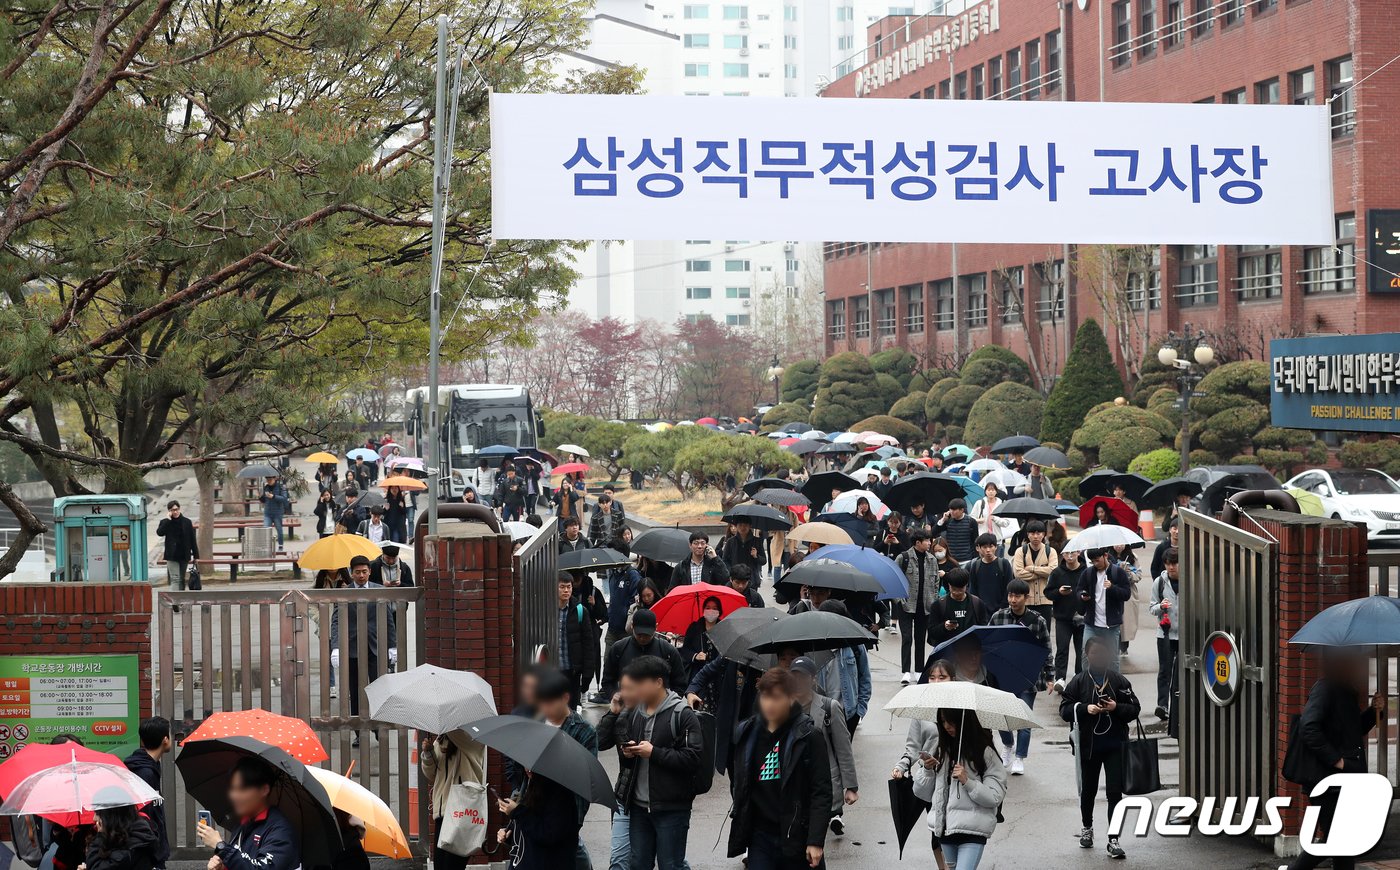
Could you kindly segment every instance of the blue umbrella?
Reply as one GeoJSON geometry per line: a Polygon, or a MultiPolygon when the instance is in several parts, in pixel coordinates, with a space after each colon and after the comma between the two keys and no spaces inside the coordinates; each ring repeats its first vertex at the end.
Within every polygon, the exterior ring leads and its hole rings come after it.
{"type": "Polygon", "coordinates": [[[512,457],[516,455],[520,452],[519,448],[502,445],[492,445],[477,451],[477,456],[490,457],[495,456],[512,457]]]}
{"type": "Polygon", "coordinates": [[[964,498],[969,508],[985,497],[985,491],[983,487],[967,476],[961,475],[951,475],[959,484],[962,488],[964,493],[964,498]]]}
{"type": "Polygon", "coordinates": [[[350,450],[347,454],[347,458],[352,459],[362,459],[367,462],[377,462],[380,457],[376,451],[361,447],[350,450]]]}
{"type": "Polygon", "coordinates": [[[877,528],[875,523],[868,522],[850,513],[833,513],[821,513],[812,519],[816,522],[824,522],[838,527],[847,532],[851,537],[853,542],[870,542],[877,528]]]}
{"type": "Polygon", "coordinates": [[[878,448],[873,452],[880,457],[884,459],[888,459],[894,457],[906,457],[905,451],[897,447],[887,445],[878,448]]]}
{"type": "Polygon", "coordinates": [[[908,594],[908,584],[906,576],[890,558],[870,548],[851,545],[831,545],[820,548],[819,553],[821,558],[842,562],[871,575],[881,584],[882,591],[876,596],[877,600],[904,599],[908,594]]]}
{"type": "Polygon", "coordinates": [[[1400,599],[1379,595],[1373,595],[1329,607],[1309,620],[1289,641],[1293,644],[1343,647],[1393,645],[1400,644],[1400,599]]]}
{"type": "Polygon", "coordinates": [[[931,659],[953,659],[953,648],[963,639],[975,636],[982,644],[984,668],[995,677],[1000,689],[1015,694],[1034,687],[1045,664],[1049,649],[1037,640],[1027,627],[1019,625],[989,626],[977,624],[932,649],[931,659]]]}

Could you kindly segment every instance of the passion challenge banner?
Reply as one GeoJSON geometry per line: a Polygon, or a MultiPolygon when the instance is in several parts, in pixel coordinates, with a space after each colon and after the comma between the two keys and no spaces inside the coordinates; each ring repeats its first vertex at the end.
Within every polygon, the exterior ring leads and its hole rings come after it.
{"type": "Polygon", "coordinates": [[[913,242],[1326,245],[1333,242],[1331,151],[1326,107],[1190,104],[745,98],[492,94],[493,233],[500,238],[626,239],[728,238],[913,242]]]}

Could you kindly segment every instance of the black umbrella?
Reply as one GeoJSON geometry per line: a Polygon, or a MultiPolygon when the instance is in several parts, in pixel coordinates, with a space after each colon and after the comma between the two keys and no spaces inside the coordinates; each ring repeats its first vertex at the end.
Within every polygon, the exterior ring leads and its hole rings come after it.
{"type": "Polygon", "coordinates": [[[783,446],[783,448],[796,455],[803,456],[818,452],[822,446],[822,442],[815,439],[805,439],[783,446]]]}
{"type": "Polygon", "coordinates": [[[1194,496],[1202,493],[1202,487],[1199,482],[1178,476],[1168,478],[1157,483],[1142,494],[1141,498],[1135,499],[1141,507],[1150,508],[1170,508],[1175,505],[1178,496],[1183,494],[1194,496]]]}
{"type": "Polygon", "coordinates": [[[595,756],[569,734],[544,722],[511,715],[498,715],[481,720],[465,727],[472,738],[510,758],[532,772],[542,775],[592,803],[596,803],[612,809],[616,808],[613,787],[605,770],[595,756]]]}
{"type": "Polygon", "coordinates": [[[762,667],[767,655],[752,652],[751,648],[757,634],[785,616],[781,611],[764,608],[741,608],[719,621],[708,633],[708,637],[722,657],[749,667],[762,667]]]}
{"type": "Polygon", "coordinates": [[[610,548],[586,548],[563,553],[558,556],[557,563],[558,570],[578,570],[591,571],[611,567],[625,566],[631,564],[630,557],[610,548]]]}
{"type": "Polygon", "coordinates": [[[792,422],[782,427],[779,431],[786,432],[798,435],[811,431],[813,427],[807,423],[801,422],[792,422]]]}
{"type": "Polygon", "coordinates": [[[791,529],[793,524],[790,519],[773,508],[760,504],[743,504],[732,509],[721,518],[728,523],[748,522],[755,530],[764,531],[786,531],[791,529]]]}
{"type": "Polygon", "coordinates": [[[385,496],[379,490],[375,489],[362,493],[357,503],[362,506],[367,510],[377,507],[384,507],[388,504],[385,496]]]}
{"type": "Polygon", "coordinates": [[[791,480],[772,477],[764,477],[743,484],[743,492],[751,497],[761,490],[768,489],[780,489],[795,490],[796,486],[791,480]]]}
{"type": "MultiPolygon", "coordinates": [[[[914,795],[912,777],[908,774],[900,778],[888,780],[891,811],[897,836],[901,860],[903,850],[909,834],[913,829],[919,818],[931,805],[914,795]]],[[[910,763],[921,763],[916,755],[910,763]]]]}
{"type": "Polygon", "coordinates": [[[1065,453],[1059,450],[1044,446],[1040,446],[1027,451],[1023,457],[1026,462],[1046,468],[1061,469],[1061,470],[1070,468],[1070,463],[1065,453]]]}
{"type": "Polygon", "coordinates": [[[817,455],[834,455],[853,454],[858,453],[860,449],[852,444],[843,442],[839,443],[823,444],[816,452],[817,455]]]}
{"type": "Polygon", "coordinates": [[[802,485],[798,491],[805,495],[815,505],[823,505],[831,500],[833,490],[844,492],[861,487],[861,483],[851,476],[840,471],[827,471],[812,475],[806,483],[802,485]]]}
{"type": "Polygon", "coordinates": [[[631,553],[657,561],[675,564],[690,558],[689,542],[690,532],[684,529],[672,528],[655,528],[638,535],[634,540],[631,547],[631,553]]]}
{"type": "Polygon", "coordinates": [[[780,582],[842,591],[880,594],[885,589],[875,577],[844,562],[819,558],[807,558],[783,574],[780,582]]]}
{"type": "Polygon", "coordinates": [[[750,648],[757,653],[778,653],[787,648],[794,648],[802,652],[872,645],[876,642],[875,636],[846,616],[823,611],[809,611],[779,620],[754,636],[755,644],[750,648]]]}
{"type": "Polygon", "coordinates": [[[950,499],[964,497],[964,491],[960,483],[950,475],[931,472],[920,472],[895,481],[883,501],[889,508],[903,512],[909,511],[912,505],[921,502],[925,505],[925,514],[930,516],[942,513],[950,499]]]}
{"type": "Polygon", "coordinates": [[[1135,502],[1153,486],[1153,482],[1148,478],[1142,475],[1134,473],[1122,473],[1116,475],[1108,481],[1110,495],[1115,487],[1122,487],[1127,498],[1135,502]]]}
{"type": "Polygon", "coordinates": [[[247,479],[271,477],[281,477],[281,472],[269,465],[263,464],[257,464],[244,467],[238,471],[236,477],[240,479],[247,479]]]}
{"type": "Polygon", "coordinates": [[[1036,498],[1020,497],[1007,500],[998,506],[993,512],[995,516],[1009,517],[1023,521],[1031,519],[1052,520],[1058,519],[1059,513],[1054,504],[1048,501],[1036,498]]]}
{"type": "Polygon", "coordinates": [[[758,432],[758,427],[751,423],[740,423],[735,426],[735,431],[740,432],[758,432]]]}
{"type": "Polygon", "coordinates": [[[1079,484],[1079,495],[1085,500],[1100,495],[1111,496],[1112,492],[1109,482],[1121,472],[1110,469],[1103,469],[1092,473],[1082,478],[1079,484]]]}
{"type": "Polygon", "coordinates": [[[1032,436],[1022,435],[1014,435],[1000,439],[989,448],[991,453],[1023,452],[1040,446],[1040,441],[1032,436]]]}
{"type": "Polygon", "coordinates": [[[200,805],[209,810],[220,826],[231,829],[239,824],[228,798],[229,782],[235,766],[245,758],[258,757],[276,771],[277,777],[269,799],[301,835],[301,865],[306,868],[328,867],[342,850],[340,831],[329,796],[307,767],[284,750],[249,737],[233,736],[184,743],[176,759],[186,790],[200,805]]]}
{"type": "Polygon", "coordinates": [[[810,500],[800,493],[790,489],[781,489],[773,488],[760,490],[752,495],[754,500],[762,504],[789,507],[805,507],[810,505],[810,500]]]}

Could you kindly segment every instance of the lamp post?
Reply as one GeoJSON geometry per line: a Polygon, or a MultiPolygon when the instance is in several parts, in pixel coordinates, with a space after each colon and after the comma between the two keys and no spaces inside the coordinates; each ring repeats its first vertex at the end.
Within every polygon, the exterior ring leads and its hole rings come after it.
{"type": "Polygon", "coordinates": [[[775,352],[766,373],[768,379],[772,381],[774,385],[774,405],[780,404],[781,400],[781,378],[784,370],[775,352]]]}
{"type": "Polygon", "coordinates": [[[1190,419],[1190,401],[1195,387],[1203,377],[1200,368],[1210,365],[1214,360],[1214,351],[1205,342],[1206,336],[1199,328],[1193,335],[1191,324],[1185,323],[1181,334],[1171,331],[1157,354],[1160,363],[1178,370],[1179,405],[1181,414],[1180,453],[1180,470],[1183,475],[1189,470],[1190,438],[1189,429],[1190,419]]]}

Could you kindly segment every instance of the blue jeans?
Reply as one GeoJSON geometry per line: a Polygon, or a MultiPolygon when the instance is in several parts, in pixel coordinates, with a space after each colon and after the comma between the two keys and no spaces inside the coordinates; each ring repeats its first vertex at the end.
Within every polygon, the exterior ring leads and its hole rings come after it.
{"type": "Polygon", "coordinates": [[[949,870],[976,870],[985,849],[985,843],[967,843],[958,845],[942,842],[942,849],[945,861],[949,870]]]}
{"type": "Polygon", "coordinates": [[[279,513],[275,514],[264,511],[264,527],[276,528],[278,540],[278,549],[282,551],[284,543],[283,514],[279,513]]]}
{"type": "Polygon", "coordinates": [[[624,810],[620,809],[613,813],[611,828],[610,857],[609,870],[629,870],[630,850],[630,823],[628,814],[624,810]]]}
{"type": "Polygon", "coordinates": [[[685,870],[687,837],[691,813],[691,809],[656,811],[633,807],[629,814],[629,829],[630,847],[629,866],[631,870],[685,870]]]}
{"type": "Polygon", "coordinates": [[[1120,670],[1120,646],[1121,626],[1097,627],[1086,623],[1084,627],[1083,640],[1086,648],[1091,638],[1098,637],[1108,641],[1112,654],[1111,669],[1116,671],[1120,670]]]}
{"type": "MultiPolygon", "coordinates": [[[[1015,756],[1021,759],[1027,758],[1029,749],[1031,734],[1031,729],[1020,729],[1016,732],[1015,745],[1015,756]]],[[[1037,692],[1033,687],[1020,692],[1017,696],[1031,708],[1034,708],[1037,692]]],[[[1003,746],[1012,746],[1012,733],[1007,731],[1000,731],[1000,735],[1003,746]]]]}

